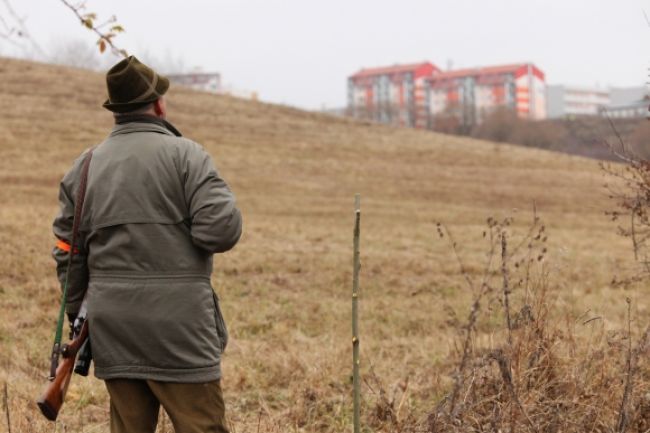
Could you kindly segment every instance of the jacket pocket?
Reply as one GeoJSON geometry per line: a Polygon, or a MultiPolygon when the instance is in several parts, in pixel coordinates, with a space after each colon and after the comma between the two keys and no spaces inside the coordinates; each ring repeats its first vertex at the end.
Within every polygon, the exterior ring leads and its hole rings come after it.
{"type": "Polygon", "coordinates": [[[220,307],[219,300],[217,295],[214,291],[212,291],[215,309],[215,316],[216,328],[220,342],[220,347],[222,352],[225,351],[228,341],[228,332],[220,307]]]}

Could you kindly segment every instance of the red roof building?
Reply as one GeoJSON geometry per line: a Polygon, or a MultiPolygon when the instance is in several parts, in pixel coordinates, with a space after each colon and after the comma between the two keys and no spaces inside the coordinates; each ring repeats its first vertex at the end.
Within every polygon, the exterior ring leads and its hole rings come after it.
{"type": "Polygon", "coordinates": [[[362,69],[348,78],[348,111],[353,116],[385,123],[422,128],[429,128],[430,111],[428,104],[427,80],[440,71],[436,66],[429,62],[362,69]]]}
{"type": "Polygon", "coordinates": [[[498,107],[505,107],[513,110],[520,117],[533,120],[547,118],[545,74],[533,63],[525,63],[442,71],[430,62],[362,69],[348,78],[348,112],[353,116],[391,124],[431,129],[441,120],[451,120],[466,131],[483,120],[488,113],[498,107]]]}
{"type": "Polygon", "coordinates": [[[530,63],[476,68],[448,71],[439,73],[428,79],[430,115],[434,118],[444,116],[453,116],[459,119],[462,125],[469,127],[481,122],[486,114],[498,107],[504,107],[511,108],[520,117],[533,120],[546,118],[545,75],[539,68],[530,63]]]}

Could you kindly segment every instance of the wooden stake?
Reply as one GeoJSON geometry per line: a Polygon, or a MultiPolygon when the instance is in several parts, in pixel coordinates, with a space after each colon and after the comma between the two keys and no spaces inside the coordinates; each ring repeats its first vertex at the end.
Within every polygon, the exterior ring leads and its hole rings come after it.
{"type": "Polygon", "coordinates": [[[12,433],[9,404],[8,391],[8,387],[6,381],[4,384],[4,391],[3,400],[5,408],[7,426],[8,428],[8,433],[12,433]]]}
{"type": "Polygon", "coordinates": [[[360,346],[358,326],[359,281],[360,261],[360,195],[355,193],[355,219],[353,249],[353,277],[352,300],[352,332],[353,336],[352,340],[353,346],[353,396],[354,412],[353,416],[354,428],[354,433],[360,433],[360,374],[359,370],[360,366],[360,346]]]}

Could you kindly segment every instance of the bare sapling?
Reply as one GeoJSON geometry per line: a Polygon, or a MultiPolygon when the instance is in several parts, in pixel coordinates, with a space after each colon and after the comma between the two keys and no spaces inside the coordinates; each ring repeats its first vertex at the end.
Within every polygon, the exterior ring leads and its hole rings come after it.
{"type": "Polygon", "coordinates": [[[352,305],[352,330],[353,360],[353,419],[354,433],[360,433],[360,349],[358,308],[359,302],[359,283],[360,261],[360,194],[355,194],[355,220],[353,236],[353,270],[352,305]]]}

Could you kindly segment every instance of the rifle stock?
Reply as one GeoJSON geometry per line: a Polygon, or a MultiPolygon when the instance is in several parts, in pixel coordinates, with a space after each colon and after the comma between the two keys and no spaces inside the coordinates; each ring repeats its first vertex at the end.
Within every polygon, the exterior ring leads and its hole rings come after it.
{"type": "Polygon", "coordinates": [[[70,343],[64,346],[61,352],[63,359],[56,369],[56,373],[53,379],[49,382],[40,398],[37,400],[37,404],[42,413],[48,420],[55,421],[64,402],[70,380],[73,372],[78,351],[82,345],[88,338],[88,322],[84,321],[80,331],[70,343]]]}

